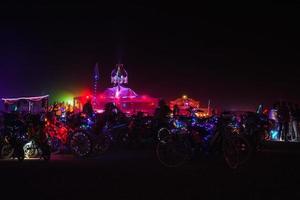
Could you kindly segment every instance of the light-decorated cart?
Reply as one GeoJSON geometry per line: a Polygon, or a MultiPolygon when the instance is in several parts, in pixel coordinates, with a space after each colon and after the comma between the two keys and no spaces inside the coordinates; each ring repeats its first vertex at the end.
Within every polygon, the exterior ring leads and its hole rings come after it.
{"type": "Polygon", "coordinates": [[[2,98],[4,105],[5,112],[10,112],[15,111],[28,113],[32,113],[34,114],[43,112],[47,112],[48,108],[49,100],[49,95],[46,95],[42,96],[28,97],[8,98],[2,98]]]}

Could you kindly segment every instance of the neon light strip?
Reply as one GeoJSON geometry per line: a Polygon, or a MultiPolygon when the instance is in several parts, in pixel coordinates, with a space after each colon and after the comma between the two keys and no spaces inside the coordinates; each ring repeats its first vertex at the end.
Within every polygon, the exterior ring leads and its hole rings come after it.
{"type": "Polygon", "coordinates": [[[10,101],[25,100],[34,100],[47,98],[50,96],[48,95],[44,95],[46,96],[32,97],[27,97],[13,98],[2,98],[3,101],[10,101]]]}

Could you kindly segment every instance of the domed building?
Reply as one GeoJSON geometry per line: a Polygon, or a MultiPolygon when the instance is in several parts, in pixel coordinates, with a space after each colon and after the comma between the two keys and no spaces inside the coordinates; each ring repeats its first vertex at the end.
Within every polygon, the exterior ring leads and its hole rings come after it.
{"type": "MultiPolygon", "coordinates": [[[[113,87],[108,88],[101,93],[98,93],[97,88],[97,82],[99,79],[98,70],[98,65],[95,69],[95,73],[94,80],[95,81],[94,88],[94,92],[93,96],[91,100],[95,110],[99,112],[103,112],[105,104],[110,103],[114,103],[124,112],[128,114],[134,114],[138,112],[143,112],[147,114],[152,114],[157,106],[158,99],[145,95],[139,95],[133,90],[131,88],[125,87],[125,84],[128,84],[128,74],[125,69],[123,64],[117,64],[113,70],[111,74],[111,82],[113,85],[113,87]]],[[[74,100],[74,106],[81,110],[83,105],[90,97],[75,97],[74,100]]]]}
{"type": "Polygon", "coordinates": [[[187,116],[191,114],[191,110],[194,110],[195,114],[199,117],[207,117],[211,115],[210,104],[210,102],[209,101],[207,107],[204,107],[200,102],[188,97],[187,95],[183,95],[183,96],[172,101],[170,101],[170,108],[173,110],[176,105],[179,110],[179,114],[187,116]]]}

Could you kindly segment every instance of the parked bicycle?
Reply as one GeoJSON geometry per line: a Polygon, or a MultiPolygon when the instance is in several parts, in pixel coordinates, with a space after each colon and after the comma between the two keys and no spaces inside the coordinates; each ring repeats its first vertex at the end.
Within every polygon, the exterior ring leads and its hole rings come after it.
{"type": "Polygon", "coordinates": [[[158,143],[156,149],[157,158],[164,166],[171,167],[177,167],[182,165],[196,155],[200,154],[213,155],[223,155],[225,161],[230,168],[235,169],[239,167],[244,159],[244,152],[249,151],[250,145],[248,141],[241,135],[235,133],[233,127],[229,125],[232,121],[232,115],[226,116],[225,113],[220,117],[214,117],[193,123],[191,118],[190,123],[182,126],[176,126],[168,131],[171,133],[158,143]]]}

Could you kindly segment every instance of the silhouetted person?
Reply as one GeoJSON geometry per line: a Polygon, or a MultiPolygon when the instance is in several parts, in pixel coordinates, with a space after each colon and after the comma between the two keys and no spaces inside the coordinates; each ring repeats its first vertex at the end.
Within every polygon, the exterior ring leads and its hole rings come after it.
{"type": "Polygon", "coordinates": [[[122,121],[126,119],[126,117],[124,113],[113,103],[107,103],[105,106],[104,112],[103,115],[103,119],[105,123],[113,124],[113,123],[122,121]]]}
{"type": "Polygon", "coordinates": [[[157,129],[158,128],[164,126],[168,126],[169,122],[168,124],[169,115],[171,114],[171,110],[167,104],[166,104],[164,100],[160,100],[156,109],[154,113],[154,123],[157,129]]]}
{"type": "Polygon", "coordinates": [[[145,117],[143,116],[145,116],[143,112],[139,111],[140,112],[137,112],[136,118],[141,119],[145,117]]]}
{"type": "Polygon", "coordinates": [[[284,102],[282,102],[279,107],[278,112],[279,130],[279,134],[281,139],[285,141],[287,141],[287,135],[289,131],[289,120],[290,122],[289,110],[287,104],[284,102]]]}
{"type": "Polygon", "coordinates": [[[298,139],[299,132],[298,127],[297,110],[296,105],[290,104],[289,107],[291,116],[290,117],[291,129],[293,130],[290,130],[292,138],[292,141],[297,141],[298,139]]]}
{"type": "Polygon", "coordinates": [[[107,103],[105,106],[103,116],[104,116],[104,120],[105,122],[109,121],[113,121],[115,117],[115,111],[114,113],[115,105],[112,103],[107,103]]]}
{"type": "Polygon", "coordinates": [[[154,116],[156,119],[163,120],[167,118],[168,118],[171,113],[171,110],[164,100],[160,100],[158,104],[158,106],[155,111],[154,116]]]}
{"type": "Polygon", "coordinates": [[[89,100],[84,104],[83,109],[83,113],[90,117],[93,116],[94,113],[92,105],[91,100],[89,100]]]}
{"type": "Polygon", "coordinates": [[[290,102],[287,103],[287,104],[289,116],[289,123],[288,121],[289,125],[289,131],[285,133],[288,134],[285,136],[289,139],[287,140],[294,141],[294,137],[292,125],[292,119],[293,121],[292,116],[292,115],[294,108],[292,103],[290,102]]]}
{"type": "Polygon", "coordinates": [[[293,141],[299,141],[300,138],[299,133],[299,126],[300,114],[300,110],[298,104],[297,104],[293,105],[293,106],[291,110],[291,124],[293,135],[293,141]]]}
{"type": "Polygon", "coordinates": [[[180,110],[177,104],[175,104],[173,108],[173,115],[175,116],[179,115],[180,111],[180,110]]]}

